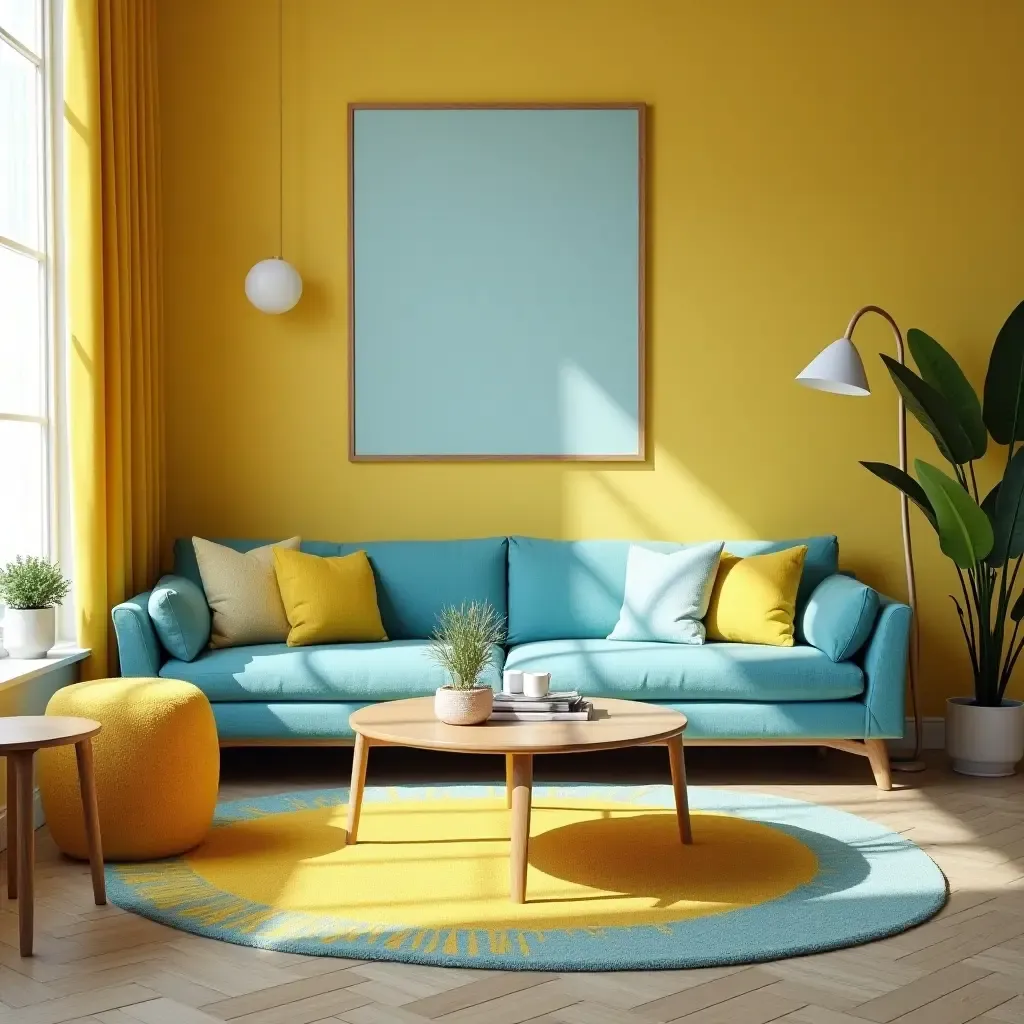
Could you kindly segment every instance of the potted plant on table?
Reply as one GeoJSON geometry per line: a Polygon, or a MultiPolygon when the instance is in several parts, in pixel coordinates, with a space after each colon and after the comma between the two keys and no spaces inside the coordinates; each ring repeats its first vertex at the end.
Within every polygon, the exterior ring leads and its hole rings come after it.
{"type": "Polygon", "coordinates": [[[434,707],[436,717],[444,723],[454,725],[472,725],[487,721],[493,706],[493,690],[479,679],[492,660],[494,646],[502,643],[505,637],[504,622],[489,603],[472,602],[458,607],[448,606],[440,612],[428,654],[448,672],[451,683],[436,689],[434,707]]]}
{"type": "Polygon", "coordinates": [[[4,645],[11,657],[28,659],[45,657],[56,642],[55,606],[60,605],[66,597],[70,588],[58,565],[40,557],[19,557],[0,570],[0,600],[6,607],[4,618],[4,645]]]}
{"type": "Polygon", "coordinates": [[[1024,588],[1017,585],[1024,549],[1024,391],[1024,301],[1015,308],[999,332],[990,357],[982,403],[953,357],[936,341],[920,330],[909,330],[907,340],[919,374],[883,354],[882,358],[907,408],[933,437],[950,471],[915,459],[916,479],[889,464],[863,462],[871,472],[901,490],[919,507],[936,532],[941,550],[952,560],[959,582],[961,599],[952,595],[971,662],[975,696],[951,698],[947,703],[946,746],[956,772],[991,777],[1011,774],[1024,753],[1024,704],[1004,696],[1024,644],[1019,634],[1024,616],[1024,588]],[[1001,480],[982,497],[973,465],[986,454],[989,438],[1007,449],[1001,480]]]}

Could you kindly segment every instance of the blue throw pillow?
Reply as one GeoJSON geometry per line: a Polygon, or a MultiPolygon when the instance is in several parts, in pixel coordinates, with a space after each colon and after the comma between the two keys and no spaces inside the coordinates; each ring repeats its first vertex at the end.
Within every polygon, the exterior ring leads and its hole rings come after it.
{"type": "Polygon", "coordinates": [[[161,578],[151,592],[148,603],[148,610],[155,630],[163,646],[175,659],[192,662],[206,646],[210,638],[211,616],[204,592],[193,582],[185,577],[168,575],[161,578]]]}
{"type": "Polygon", "coordinates": [[[706,615],[723,548],[723,541],[690,546],[671,554],[631,544],[628,552],[624,596],[619,618],[608,640],[655,641],[689,644],[703,644],[706,631],[702,619],[706,615]]]}
{"type": "Polygon", "coordinates": [[[822,581],[810,595],[802,615],[802,632],[807,642],[822,651],[835,663],[852,658],[861,648],[871,634],[879,608],[879,596],[873,589],[854,579],[843,575],[833,575],[822,581]]]}

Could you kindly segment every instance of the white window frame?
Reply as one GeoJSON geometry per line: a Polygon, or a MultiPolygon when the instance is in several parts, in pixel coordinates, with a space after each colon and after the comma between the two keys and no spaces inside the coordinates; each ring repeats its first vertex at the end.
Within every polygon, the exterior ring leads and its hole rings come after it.
{"type": "MultiPolygon", "coordinates": [[[[42,0],[41,53],[37,53],[0,26],[0,45],[9,46],[40,70],[42,85],[42,120],[39,142],[41,240],[44,249],[39,251],[0,234],[0,245],[39,262],[44,274],[43,307],[41,311],[43,392],[41,415],[29,415],[0,411],[0,420],[35,423],[44,430],[42,477],[43,481],[41,537],[44,557],[60,560],[66,576],[71,577],[70,493],[66,426],[67,422],[66,369],[67,335],[65,279],[63,128],[63,40],[64,0],[42,0]]],[[[68,638],[73,631],[72,604],[66,601],[58,616],[58,638],[68,638]]]]}
{"type": "Polygon", "coordinates": [[[58,381],[58,339],[63,317],[63,302],[59,301],[60,295],[58,211],[58,180],[55,171],[59,164],[60,141],[56,133],[58,102],[62,92],[54,23],[58,5],[50,0],[42,0],[42,53],[36,53],[0,26],[0,44],[9,46],[39,69],[42,82],[42,123],[39,138],[39,164],[41,175],[41,237],[44,248],[39,251],[0,234],[0,245],[39,262],[44,274],[43,304],[41,323],[43,333],[41,358],[45,384],[41,415],[29,415],[0,411],[0,420],[35,423],[44,429],[43,455],[43,495],[41,532],[44,556],[51,558],[58,556],[58,519],[59,491],[56,469],[59,443],[54,412],[59,404],[57,391],[58,381]]]}

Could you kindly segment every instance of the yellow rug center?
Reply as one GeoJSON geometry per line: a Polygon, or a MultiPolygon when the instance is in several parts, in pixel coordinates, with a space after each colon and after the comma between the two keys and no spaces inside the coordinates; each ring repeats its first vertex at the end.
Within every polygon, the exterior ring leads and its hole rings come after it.
{"type": "Polygon", "coordinates": [[[526,906],[509,903],[509,814],[502,799],[441,799],[425,801],[396,800],[364,803],[358,845],[345,846],[345,807],[327,807],[272,814],[214,829],[204,844],[186,858],[189,867],[216,888],[277,910],[330,916],[381,926],[548,929],[654,924],[732,911],[778,898],[813,879],[819,866],[813,851],[779,829],[737,817],[706,813],[693,814],[694,846],[680,844],[674,811],[583,800],[537,798],[532,814],[526,906]]]}

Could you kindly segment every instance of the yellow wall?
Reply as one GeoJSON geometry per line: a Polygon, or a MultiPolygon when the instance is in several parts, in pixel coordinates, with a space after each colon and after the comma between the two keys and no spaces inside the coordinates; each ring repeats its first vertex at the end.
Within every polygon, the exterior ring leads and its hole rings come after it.
{"type": "MultiPolygon", "coordinates": [[[[858,332],[875,395],[865,401],[801,390],[791,379],[862,303],[875,302],[947,343],[979,386],[997,327],[1024,291],[1020,242],[1024,197],[1018,42],[1024,32],[1024,6],[999,0],[730,0],[286,0],[285,254],[302,270],[306,292],[295,312],[264,317],[245,303],[245,271],[276,250],[276,0],[162,0],[159,25],[163,131],[170,534],[302,535],[322,539],[456,536],[521,532],[562,537],[691,538],[839,533],[844,564],[892,594],[903,594],[897,497],[857,465],[857,459],[894,459],[896,399],[875,353],[891,346],[884,324],[866,322],[858,332]],[[346,456],[346,212],[345,103],[355,100],[530,100],[643,100],[651,105],[649,303],[651,459],[641,467],[541,465],[349,465],[346,456]]],[[[922,594],[927,712],[941,714],[942,698],[970,687],[949,594],[955,583],[915,511],[922,594]]],[[[935,450],[915,427],[912,447],[930,459],[935,450]]]]}

